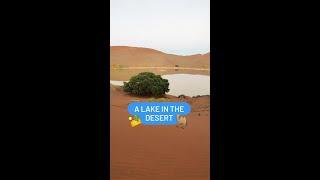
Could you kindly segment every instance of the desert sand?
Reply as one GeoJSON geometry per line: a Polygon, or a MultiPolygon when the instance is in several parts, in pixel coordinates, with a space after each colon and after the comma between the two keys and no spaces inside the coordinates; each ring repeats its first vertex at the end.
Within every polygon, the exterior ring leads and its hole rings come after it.
{"type": "Polygon", "coordinates": [[[127,80],[131,77],[145,71],[152,72],[160,75],[169,74],[174,74],[178,73],[183,74],[193,74],[210,75],[210,53],[203,54],[199,54],[188,56],[182,56],[164,53],[153,49],[136,47],[120,46],[110,46],[110,72],[111,80],[127,80]]]}
{"type": "Polygon", "coordinates": [[[184,130],[175,126],[148,126],[140,125],[136,127],[131,127],[128,118],[127,106],[130,102],[137,101],[146,101],[150,98],[138,97],[132,96],[126,93],[120,88],[116,86],[110,85],[111,110],[110,125],[110,154],[111,179],[116,180],[129,180],[133,179],[146,180],[206,180],[210,179],[210,96],[204,96],[192,98],[190,97],[180,98],[168,95],[165,95],[165,101],[186,101],[191,105],[192,109],[191,113],[187,115],[188,125],[184,130]]]}
{"type": "Polygon", "coordinates": [[[170,54],[167,54],[163,52],[152,49],[146,48],[137,47],[119,46],[111,46],[110,49],[111,60],[110,64],[113,65],[117,65],[117,64],[125,66],[143,66],[141,67],[150,66],[164,66],[169,67],[177,65],[180,67],[209,68],[210,64],[210,53],[204,54],[199,54],[187,56],[182,56],[170,54]]]}

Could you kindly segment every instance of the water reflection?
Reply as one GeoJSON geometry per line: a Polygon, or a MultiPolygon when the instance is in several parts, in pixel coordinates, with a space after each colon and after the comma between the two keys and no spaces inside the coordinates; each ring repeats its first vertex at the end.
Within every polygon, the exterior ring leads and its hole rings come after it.
{"type": "Polygon", "coordinates": [[[210,95],[210,76],[204,75],[181,74],[180,74],[173,74],[169,75],[163,75],[162,77],[166,79],[168,79],[170,85],[169,86],[170,92],[169,90],[168,94],[176,96],[183,95],[191,96],[204,95],[210,95]]]}

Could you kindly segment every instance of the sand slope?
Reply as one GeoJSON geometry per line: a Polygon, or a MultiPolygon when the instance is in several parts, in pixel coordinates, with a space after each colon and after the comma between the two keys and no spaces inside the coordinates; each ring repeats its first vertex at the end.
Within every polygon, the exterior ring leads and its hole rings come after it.
{"type": "MultiPolygon", "coordinates": [[[[139,98],[128,95],[118,88],[111,86],[110,91],[111,102],[110,135],[111,147],[110,152],[111,164],[111,179],[115,180],[118,179],[129,180],[133,179],[146,180],[200,180],[209,180],[210,176],[210,121],[210,100],[209,96],[194,98],[187,98],[183,100],[188,102],[192,107],[192,112],[187,117],[189,126],[185,129],[180,129],[174,126],[139,126],[132,128],[129,124],[127,109],[127,105],[133,100],[145,101],[145,98],[139,98]]],[[[168,96],[169,101],[179,101],[178,97],[168,96]]]]}
{"type": "Polygon", "coordinates": [[[110,64],[113,65],[119,64],[125,66],[144,66],[142,67],[164,66],[171,67],[177,65],[181,67],[190,67],[201,68],[210,66],[210,53],[205,54],[203,55],[199,54],[190,56],[182,56],[164,53],[153,49],[136,47],[120,46],[111,46],[110,48],[111,60],[110,64]]]}

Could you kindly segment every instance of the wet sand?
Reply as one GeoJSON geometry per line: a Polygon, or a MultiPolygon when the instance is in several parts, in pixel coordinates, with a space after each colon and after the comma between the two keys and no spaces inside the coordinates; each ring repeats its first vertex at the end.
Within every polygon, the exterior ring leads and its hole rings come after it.
{"type": "Polygon", "coordinates": [[[153,69],[168,70],[191,70],[206,71],[210,71],[210,69],[208,68],[201,68],[185,67],[171,67],[160,66],[156,67],[125,67],[117,68],[115,67],[110,69],[123,69],[127,70],[134,69],[153,69]]]}
{"type": "MultiPolygon", "coordinates": [[[[111,106],[110,131],[110,153],[111,179],[116,180],[132,180],[136,179],[143,180],[210,180],[210,96],[205,96],[194,98],[187,97],[181,100],[188,102],[192,108],[192,112],[187,116],[188,126],[186,129],[181,129],[174,126],[146,126],[140,125],[136,127],[132,128],[129,123],[128,117],[127,106],[131,101],[145,101],[150,98],[134,97],[125,93],[119,88],[111,85],[110,90],[111,106]]],[[[166,95],[166,101],[180,101],[177,97],[166,95]]]]}

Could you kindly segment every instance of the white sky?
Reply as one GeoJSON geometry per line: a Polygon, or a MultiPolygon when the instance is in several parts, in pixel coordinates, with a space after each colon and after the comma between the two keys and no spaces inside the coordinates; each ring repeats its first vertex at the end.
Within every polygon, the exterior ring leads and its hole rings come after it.
{"type": "Polygon", "coordinates": [[[209,52],[210,48],[210,0],[110,0],[111,15],[110,22],[110,46],[130,46],[151,48],[168,53],[181,55],[202,54],[209,52]]]}

